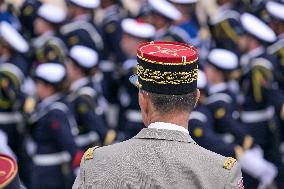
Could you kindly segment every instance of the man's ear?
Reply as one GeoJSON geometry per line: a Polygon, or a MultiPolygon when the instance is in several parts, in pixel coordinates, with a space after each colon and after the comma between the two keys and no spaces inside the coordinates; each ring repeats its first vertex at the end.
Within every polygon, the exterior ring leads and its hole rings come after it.
{"type": "Polygon", "coordinates": [[[198,103],[200,96],[200,90],[198,89],[196,89],[196,99],[195,106],[194,106],[195,108],[198,103]]]}
{"type": "Polygon", "coordinates": [[[142,112],[147,113],[149,110],[149,105],[148,96],[144,93],[140,91],[139,94],[139,104],[142,112]]]}

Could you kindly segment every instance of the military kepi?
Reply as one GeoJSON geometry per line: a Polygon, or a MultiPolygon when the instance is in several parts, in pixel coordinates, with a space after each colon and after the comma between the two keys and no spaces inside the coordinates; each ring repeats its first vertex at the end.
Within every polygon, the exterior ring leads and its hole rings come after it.
{"type": "Polygon", "coordinates": [[[139,89],[153,93],[159,94],[174,95],[180,95],[190,93],[196,90],[197,86],[198,64],[197,66],[198,57],[198,53],[197,49],[192,46],[180,43],[172,42],[149,42],[145,43],[138,47],[137,52],[137,74],[130,77],[130,81],[138,87],[139,89]]]}
{"type": "Polygon", "coordinates": [[[12,188],[10,189],[18,188],[16,189],[20,188],[20,184],[19,179],[17,174],[18,168],[15,160],[9,156],[2,154],[0,154],[0,188],[12,188]]]}

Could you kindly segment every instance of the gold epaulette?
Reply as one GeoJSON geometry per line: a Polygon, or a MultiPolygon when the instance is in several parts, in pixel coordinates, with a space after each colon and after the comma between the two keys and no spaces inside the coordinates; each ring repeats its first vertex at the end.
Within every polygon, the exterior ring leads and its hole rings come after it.
{"type": "Polygon", "coordinates": [[[84,158],[84,160],[89,160],[94,158],[94,150],[100,147],[98,146],[94,146],[96,147],[89,148],[86,152],[84,158]]]}
{"type": "Polygon", "coordinates": [[[228,157],[224,163],[223,168],[228,169],[226,170],[231,170],[231,169],[236,161],[237,160],[231,157],[228,157]]]}

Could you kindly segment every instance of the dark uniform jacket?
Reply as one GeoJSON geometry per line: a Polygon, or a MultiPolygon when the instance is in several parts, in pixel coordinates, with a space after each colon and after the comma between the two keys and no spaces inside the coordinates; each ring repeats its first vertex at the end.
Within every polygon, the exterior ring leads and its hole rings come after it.
{"type": "Polygon", "coordinates": [[[215,122],[214,118],[207,107],[203,105],[198,105],[191,113],[189,120],[189,132],[193,139],[201,146],[207,149],[222,155],[231,157],[235,157],[235,150],[236,144],[233,142],[226,142],[221,134],[216,132],[214,126],[214,122],[215,122]]]}

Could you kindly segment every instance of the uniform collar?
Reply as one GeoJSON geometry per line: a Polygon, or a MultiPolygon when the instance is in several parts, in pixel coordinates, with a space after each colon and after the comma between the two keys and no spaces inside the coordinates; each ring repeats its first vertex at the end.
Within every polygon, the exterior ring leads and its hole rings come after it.
{"type": "Polygon", "coordinates": [[[73,18],[73,21],[79,21],[84,20],[82,21],[87,21],[91,20],[91,16],[88,14],[81,14],[83,15],[79,15],[73,18]]]}
{"type": "Polygon", "coordinates": [[[153,122],[155,123],[151,123],[148,127],[148,128],[153,129],[159,129],[172,130],[184,132],[184,133],[189,134],[189,131],[183,127],[175,124],[162,122],[153,122]]]}
{"type": "Polygon", "coordinates": [[[117,13],[119,9],[120,8],[116,5],[112,5],[108,7],[103,11],[106,13],[106,17],[111,15],[112,14],[117,13]]]}
{"type": "Polygon", "coordinates": [[[227,84],[223,82],[218,84],[212,85],[209,87],[209,94],[213,94],[223,91],[227,89],[227,84]]]}
{"type": "Polygon", "coordinates": [[[41,108],[46,107],[50,104],[59,100],[62,96],[62,94],[60,93],[56,93],[44,99],[40,102],[38,106],[41,108]]]}
{"type": "Polygon", "coordinates": [[[51,38],[54,37],[54,31],[48,31],[44,33],[33,40],[33,45],[38,48],[42,47],[46,41],[47,41],[51,38]]]}
{"type": "Polygon", "coordinates": [[[176,130],[161,129],[149,128],[144,128],[133,138],[136,139],[151,139],[162,140],[173,141],[184,142],[189,143],[194,142],[190,135],[184,132],[183,132],[176,130]]]}
{"type": "Polygon", "coordinates": [[[82,78],[81,78],[73,82],[70,87],[71,91],[75,91],[82,87],[86,85],[90,82],[89,78],[85,77],[84,77],[82,78]]]}

